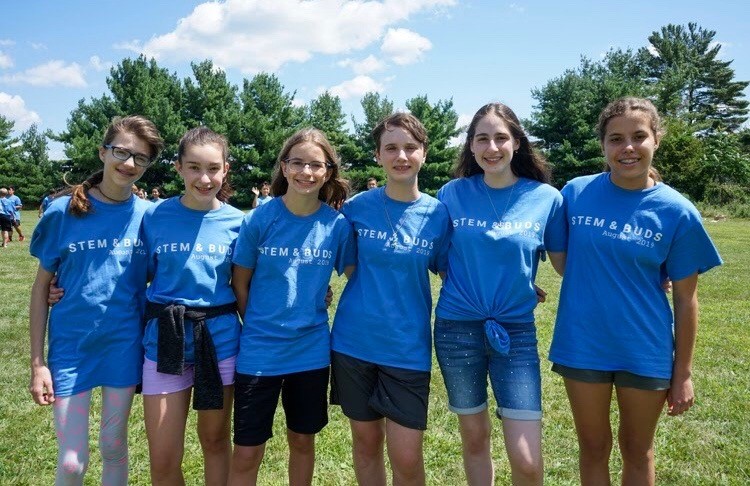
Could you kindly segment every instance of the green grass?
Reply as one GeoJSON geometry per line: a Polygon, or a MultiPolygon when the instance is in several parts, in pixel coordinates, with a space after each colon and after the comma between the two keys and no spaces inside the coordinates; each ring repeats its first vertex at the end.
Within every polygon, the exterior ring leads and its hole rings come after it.
{"type": "MultiPolygon", "coordinates": [[[[659,426],[656,446],[657,478],[661,485],[750,485],[750,333],[746,330],[750,319],[750,296],[748,272],[750,268],[750,222],[728,220],[707,225],[725,261],[725,265],[700,277],[701,321],[694,368],[697,403],[688,414],[677,418],[664,417],[659,426]]],[[[37,261],[28,255],[28,243],[37,218],[34,212],[26,211],[23,217],[23,227],[28,239],[0,251],[0,278],[3,290],[0,302],[0,447],[0,485],[52,484],[54,478],[56,446],[51,409],[35,406],[28,393],[28,299],[37,261]]],[[[577,449],[570,411],[561,380],[550,372],[546,360],[560,282],[548,264],[543,264],[539,276],[539,284],[549,292],[549,300],[536,311],[543,362],[544,452],[546,482],[553,485],[577,484],[577,449]]],[[[456,417],[447,411],[442,379],[435,364],[430,402],[429,428],[425,436],[425,459],[429,484],[457,485],[464,484],[456,417]]],[[[338,408],[330,407],[330,424],[318,435],[315,485],[354,484],[354,478],[349,451],[350,443],[348,424],[338,408]]],[[[148,458],[140,396],[136,398],[130,425],[131,484],[148,484],[148,458]]],[[[286,451],[283,416],[278,414],[261,472],[261,484],[286,484],[286,451]]],[[[202,462],[195,430],[195,415],[191,414],[184,464],[188,484],[202,484],[202,462]]],[[[496,420],[493,429],[493,450],[498,484],[511,484],[499,424],[496,420]]],[[[85,484],[98,484],[101,470],[96,443],[98,423],[98,397],[96,393],[91,425],[91,464],[85,484]]],[[[613,482],[619,482],[619,462],[616,449],[612,460],[613,482]]],[[[334,285],[337,296],[341,294],[343,279],[335,278],[334,285]]],[[[433,290],[436,297],[439,283],[433,280],[433,290]]]]}

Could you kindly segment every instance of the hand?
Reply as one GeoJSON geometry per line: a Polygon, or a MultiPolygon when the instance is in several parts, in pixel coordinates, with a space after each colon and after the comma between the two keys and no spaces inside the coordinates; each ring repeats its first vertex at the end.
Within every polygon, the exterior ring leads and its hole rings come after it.
{"type": "Polygon", "coordinates": [[[63,298],[64,294],[64,289],[57,286],[57,275],[55,275],[50,282],[49,288],[49,292],[47,301],[49,306],[51,307],[57,303],[63,298]]]}
{"type": "Polygon", "coordinates": [[[333,293],[332,288],[329,284],[328,289],[325,298],[326,308],[329,308],[332,302],[333,298],[333,293]]]}
{"type": "Polygon", "coordinates": [[[667,414],[671,416],[677,416],[682,414],[691,408],[694,403],[694,391],[691,377],[681,378],[674,375],[672,381],[671,386],[667,395],[667,414]]]}
{"type": "Polygon", "coordinates": [[[668,278],[664,278],[666,279],[662,281],[662,286],[661,284],[662,290],[666,293],[670,293],[672,290],[672,283],[671,279],[668,278]]]}
{"type": "Polygon", "coordinates": [[[537,302],[540,303],[544,303],[546,300],[547,293],[541,288],[534,284],[534,288],[537,296],[537,302]]]}
{"type": "Polygon", "coordinates": [[[256,197],[260,195],[259,190],[257,187],[253,186],[251,189],[252,192],[256,197]]]}
{"type": "Polygon", "coordinates": [[[29,390],[35,403],[42,406],[52,404],[55,400],[54,391],[50,372],[47,366],[32,367],[32,373],[29,388],[29,390]]]}

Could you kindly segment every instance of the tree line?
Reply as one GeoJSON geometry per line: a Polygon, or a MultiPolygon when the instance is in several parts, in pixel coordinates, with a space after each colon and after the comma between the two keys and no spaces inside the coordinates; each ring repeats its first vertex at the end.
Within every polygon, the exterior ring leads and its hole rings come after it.
{"type": "MultiPolygon", "coordinates": [[[[300,104],[275,75],[263,72],[243,81],[241,87],[228,82],[226,74],[207,60],[191,64],[193,76],[183,79],[144,56],[124,59],[107,76],[108,93],[98,98],[80,100],[70,115],[63,133],[40,132],[35,125],[14,139],[12,122],[0,116],[0,183],[20,186],[24,195],[33,200],[60,183],[64,172],[70,182],[79,181],[100,167],[96,149],[112,116],[135,113],[145,115],[158,125],[167,144],[156,165],[143,176],[143,185],[163,187],[169,195],[179,193],[182,187],[170,165],[183,132],[201,124],[226,135],[231,145],[232,183],[238,190],[233,202],[242,208],[251,205],[251,187],[270,179],[276,156],[285,138],[302,126],[314,126],[326,132],[341,156],[344,172],[356,190],[363,187],[367,177],[384,177],[374,160],[370,130],[395,108],[391,100],[377,93],[367,93],[360,101],[365,117],[361,120],[351,117],[351,130],[339,98],[326,91],[306,104],[300,104]],[[66,161],[49,161],[46,151],[48,138],[64,143],[66,161]]],[[[686,26],[670,24],[651,34],[646,45],[636,50],[611,49],[599,62],[583,57],[578,65],[531,92],[536,103],[529,118],[523,121],[535,144],[547,155],[552,167],[557,188],[573,177],[600,171],[604,163],[595,128],[599,112],[611,100],[625,95],[650,97],[664,117],[665,135],[654,160],[665,181],[695,200],[717,204],[750,204],[750,131],[746,126],[749,105],[742,92],[750,83],[736,80],[730,61],[720,57],[721,45],[715,41],[716,32],[691,23],[686,26]]],[[[458,116],[451,99],[432,102],[424,94],[407,100],[404,107],[423,121],[430,139],[428,161],[420,175],[420,189],[432,194],[449,179],[459,149],[454,142],[464,127],[457,126],[458,116]]]]}

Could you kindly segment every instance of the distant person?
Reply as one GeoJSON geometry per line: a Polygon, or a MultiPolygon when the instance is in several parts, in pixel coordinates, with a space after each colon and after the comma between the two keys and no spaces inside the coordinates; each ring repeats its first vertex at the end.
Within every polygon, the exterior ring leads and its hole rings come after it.
{"type": "Polygon", "coordinates": [[[622,484],[654,485],[655,481],[654,439],[658,421],[665,407],[669,416],[681,415],[694,405],[692,366],[698,322],[697,275],[723,263],[703,225],[700,213],[685,197],[653,176],[651,163],[663,135],[659,114],[650,100],[624,97],[609,104],[599,116],[598,135],[608,169],[604,173],[574,178],[562,190],[569,231],[566,261],[555,328],[549,355],[553,370],[563,377],[573,416],[579,447],[580,484],[610,484],[609,460],[612,448],[611,405],[614,390],[619,416],[618,444],[622,459],[622,484]],[[672,307],[660,283],[665,272],[672,282],[673,292],[672,307]]]}
{"type": "Polygon", "coordinates": [[[131,187],[131,192],[137,196],[138,196],[139,189],[137,185],[135,184],[134,183],[131,187]]]}
{"type": "MultiPolygon", "coordinates": [[[[15,194],[15,190],[14,186],[9,186],[7,199],[13,204],[14,210],[13,220],[12,224],[19,237],[19,241],[24,241],[25,238],[22,232],[21,225],[21,210],[23,206],[20,198],[15,194]]],[[[10,241],[12,241],[12,231],[10,237],[10,241]]]]}
{"type": "Polygon", "coordinates": [[[31,375],[29,390],[37,405],[52,405],[58,447],[56,484],[82,484],[89,464],[89,420],[93,388],[101,388],[101,420],[98,442],[102,459],[102,484],[126,485],[128,481],[128,421],[136,385],[141,382],[143,357],[142,324],[148,262],[139,235],[143,215],[150,206],[132,195],[131,185],[144,174],[162,148],[163,142],[155,125],[141,115],[113,119],[97,152],[104,168],[72,188],[70,195],[56,197],[35,228],[30,247],[31,254],[40,260],[31,292],[30,309],[31,375]],[[51,310],[47,307],[50,283],[55,276],[67,293],[51,310]],[[45,357],[45,342],[49,331],[48,352],[45,357]]]}
{"type": "Polygon", "coordinates": [[[10,234],[12,234],[13,227],[12,223],[13,219],[13,215],[15,211],[12,202],[7,199],[8,192],[8,188],[0,188],[0,230],[2,233],[2,248],[5,248],[10,240],[10,234]]]}
{"type": "Polygon", "coordinates": [[[165,200],[161,198],[161,192],[159,188],[158,187],[154,187],[151,191],[151,202],[155,203],[159,203],[165,200]]]}
{"type": "Polygon", "coordinates": [[[252,190],[253,194],[256,196],[253,201],[252,206],[253,209],[259,206],[261,206],[271,201],[273,198],[270,194],[271,186],[269,182],[265,181],[261,184],[260,192],[257,187],[253,187],[252,190]]]}
{"type": "Polygon", "coordinates": [[[377,189],[378,185],[378,180],[373,177],[367,179],[367,183],[366,184],[367,190],[377,189]]]}
{"type": "Polygon", "coordinates": [[[137,195],[140,199],[147,200],[147,197],[146,192],[143,188],[139,188],[137,195]]]}
{"type": "Polygon", "coordinates": [[[54,198],[55,193],[56,191],[51,191],[43,197],[38,209],[38,217],[40,219],[49,206],[54,198]]]}

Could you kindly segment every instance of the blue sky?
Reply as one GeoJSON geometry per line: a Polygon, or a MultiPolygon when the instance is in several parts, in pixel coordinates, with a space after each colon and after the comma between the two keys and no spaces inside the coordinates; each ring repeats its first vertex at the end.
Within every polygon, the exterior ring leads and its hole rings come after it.
{"type": "MultiPolygon", "coordinates": [[[[182,78],[190,75],[190,62],[210,58],[225,71],[236,86],[259,71],[274,72],[289,91],[296,91],[297,102],[306,103],[327,89],[341,96],[345,111],[361,119],[360,98],[366,91],[378,91],[403,109],[405,100],[425,93],[432,102],[450,98],[464,122],[484,103],[497,100],[507,103],[521,117],[528,117],[535,104],[530,92],[578,64],[582,55],[598,60],[609,48],[638,48],[646,45],[649,34],[668,23],[685,24],[692,21],[717,32],[716,40],[722,44],[721,58],[732,59],[738,80],[750,80],[750,3],[745,0],[711,2],[687,0],[608,2],[599,1],[409,0],[352,1],[330,0],[233,0],[218,2],[164,0],[94,1],[72,0],[29,0],[4,2],[0,25],[0,114],[15,121],[20,131],[37,122],[41,129],[64,130],[68,116],[80,99],[100,96],[108,91],[105,82],[111,66],[143,52],[182,78]]],[[[62,156],[61,147],[52,145],[51,156],[62,156]]]]}

